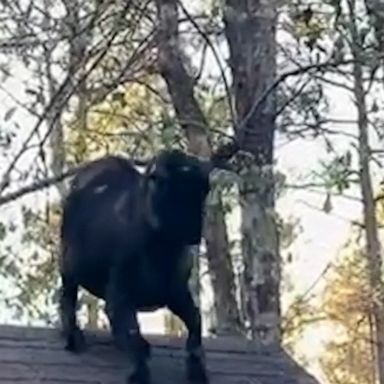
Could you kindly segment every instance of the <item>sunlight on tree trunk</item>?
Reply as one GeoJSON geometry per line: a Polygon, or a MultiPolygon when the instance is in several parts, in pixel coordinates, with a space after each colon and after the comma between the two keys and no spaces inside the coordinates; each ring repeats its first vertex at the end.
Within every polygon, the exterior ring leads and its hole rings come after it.
{"type": "Polygon", "coordinates": [[[92,329],[98,329],[99,327],[98,303],[98,302],[97,298],[87,293],[88,294],[84,294],[83,300],[87,313],[86,324],[87,328],[92,329]]]}
{"type": "MultiPolygon", "coordinates": [[[[273,148],[275,125],[275,98],[272,93],[245,121],[244,134],[240,136],[242,150],[247,153],[244,157],[242,180],[240,188],[242,216],[242,249],[244,261],[244,283],[246,291],[243,295],[246,301],[245,305],[251,336],[267,344],[280,344],[280,319],[279,286],[280,279],[277,231],[274,214],[273,148]]],[[[268,87],[273,84],[276,74],[276,48],[275,35],[277,14],[274,1],[262,1],[240,2],[236,0],[227,0],[224,13],[225,30],[230,50],[230,65],[233,76],[234,95],[238,124],[241,124],[268,87]]]]}
{"type": "Polygon", "coordinates": [[[235,297],[236,297],[234,276],[226,225],[223,210],[223,206],[220,195],[216,199],[212,198],[208,200],[207,207],[205,229],[205,237],[207,248],[207,259],[210,277],[214,292],[214,323],[213,328],[216,334],[223,334],[237,332],[239,327],[240,317],[235,297]]]}
{"type": "Polygon", "coordinates": [[[253,338],[258,339],[267,344],[276,344],[280,342],[279,325],[279,294],[278,285],[279,279],[278,248],[276,226],[274,219],[274,209],[271,199],[273,195],[273,189],[272,170],[260,172],[260,168],[255,167],[246,174],[240,190],[242,198],[242,247],[244,262],[244,280],[246,288],[246,301],[245,306],[250,324],[250,330],[253,338]]]}
{"type": "Polygon", "coordinates": [[[201,294],[200,273],[200,256],[199,247],[195,246],[191,247],[190,251],[193,256],[193,266],[191,274],[190,285],[193,296],[196,304],[199,306],[201,305],[201,294]]]}

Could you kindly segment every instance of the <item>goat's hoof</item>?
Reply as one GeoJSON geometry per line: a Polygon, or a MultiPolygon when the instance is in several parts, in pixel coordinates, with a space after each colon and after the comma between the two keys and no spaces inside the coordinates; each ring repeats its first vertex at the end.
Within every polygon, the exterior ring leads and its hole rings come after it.
{"type": "Polygon", "coordinates": [[[151,384],[150,373],[148,368],[143,368],[139,370],[137,370],[127,377],[127,384],[151,384]]]}
{"type": "Polygon", "coordinates": [[[198,359],[191,358],[187,360],[187,378],[189,382],[197,384],[207,384],[210,382],[209,381],[205,366],[201,360],[199,359],[198,359]]]}
{"type": "Polygon", "coordinates": [[[78,328],[76,328],[71,334],[67,336],[66,341],[65,349],[73,353],[79,353],[83,352],[86,348],[86,344],[84,335],[82,331],[78,328]]]}

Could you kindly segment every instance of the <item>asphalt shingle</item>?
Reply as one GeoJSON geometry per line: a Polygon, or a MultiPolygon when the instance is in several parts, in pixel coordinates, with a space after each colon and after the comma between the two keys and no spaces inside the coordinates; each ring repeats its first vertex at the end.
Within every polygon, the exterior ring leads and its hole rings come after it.
{"type": "MultiPolygon", "coordinates": [[[[64,350],[58,329],[0,326],[0,383],[38,384],[42,383],[59,384],[124,384],[128,361],[123,354],[114,347],[109,332],[86,332],[88,349],[80,355],[74,355],[64,350]]],[[[316,380],[295,363],[283,350],[261,347],[253,343],[236,338],[221,337],[204,340],[207,356],[207,364],[211,384],[319,384],[316,380]]],[[[154,335],[144,335],[152,345],[152,357],[149,363],[154,384],[186,384],[184,364],[184,339],[180,338],[154,335]]]]}

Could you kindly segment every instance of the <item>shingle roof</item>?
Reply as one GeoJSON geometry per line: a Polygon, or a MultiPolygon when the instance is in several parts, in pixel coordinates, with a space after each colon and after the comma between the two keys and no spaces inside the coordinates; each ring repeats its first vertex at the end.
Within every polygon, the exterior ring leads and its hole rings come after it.
{"type": "MultiPolygon", "coordinates": [[[[53,329],[0,326],[0,383],[37,384],[41,383],[60,384],[125,384],[126,358],[112,344],[110,334],[105,332],[94,332],[86,331],[88,350],[79,355],[74,355],[64,350],[58,330],[53,329]]],[[[211,384],[319,384],[316,380],[309,375],[281,350],[256,347],[255,344],[236,338],[204,339],[207,356],[207,363],[211,384]]],[[[154,384],[186,384],[184,374],[184,339],[164,336],[144,335],[153,346],[150,367],[154,384]]]]}

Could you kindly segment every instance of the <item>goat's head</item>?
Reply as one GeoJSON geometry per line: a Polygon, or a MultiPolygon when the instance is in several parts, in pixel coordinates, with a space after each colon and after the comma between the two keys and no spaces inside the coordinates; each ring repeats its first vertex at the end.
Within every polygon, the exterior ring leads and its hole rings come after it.
{"type": "Polygon", "coordinates": [[[145,175],[147,207],[149,211],[150,221],[155,228],[167,236],[188,245],[197,244],[201,241],[203,221],[204,204],[209,191],[209,174],[212,168],[209,162],[203,161],[177,150],[168,150],[162,152],[152,160],[147,167],[145,175]]]}

